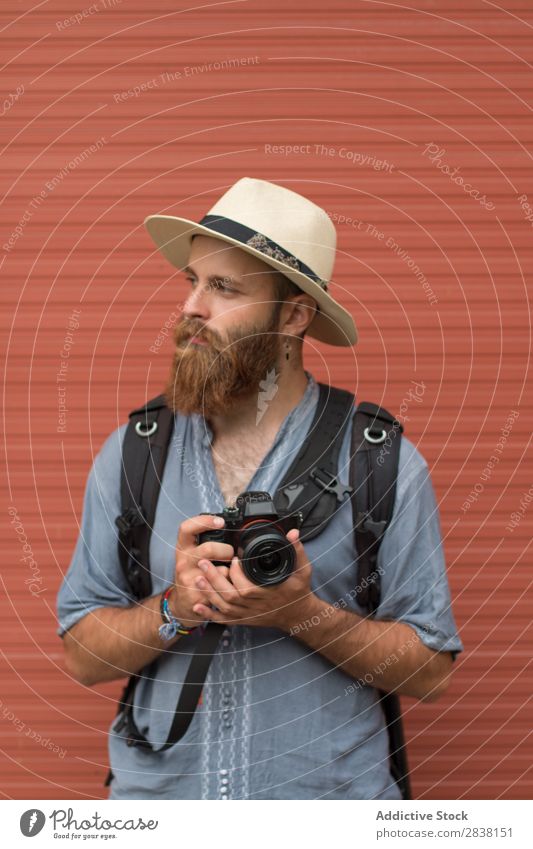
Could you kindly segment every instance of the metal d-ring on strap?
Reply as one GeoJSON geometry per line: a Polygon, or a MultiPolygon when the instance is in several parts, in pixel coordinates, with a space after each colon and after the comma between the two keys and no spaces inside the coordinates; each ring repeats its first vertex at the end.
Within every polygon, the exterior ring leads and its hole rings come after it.
{"type": "Polygon", "coordinates": [[[371,437],[370,432],[368,427],[366,427],[363,432],[364,436],[369,442],[374,444],[378,444],[384,441],[387,435],[386,431],[384,430],[381,431],[381,435],[377,438],[371,437]]]}
{"type": "Polygon", "coordinates": [[[144,427],[144,423],[142,421],[138,421],[135,425],[135,430],[138,435],[142,437],[149,437],[153,435],[157,430],[158,425],[157,421],[153,421],[147,428],[145,431],[144,427]]]}

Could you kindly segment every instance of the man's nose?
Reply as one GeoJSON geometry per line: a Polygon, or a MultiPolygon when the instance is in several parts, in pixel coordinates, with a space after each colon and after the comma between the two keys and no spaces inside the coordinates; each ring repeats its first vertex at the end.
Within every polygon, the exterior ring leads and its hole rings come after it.
{"type": "Polygon", "coordinates": [[[190,292],[183,306],[183,314],[189,319],[197,317],[207,321],[209,317],[208,291],[208,287],[197,284],[194,290],[190,292]]]}

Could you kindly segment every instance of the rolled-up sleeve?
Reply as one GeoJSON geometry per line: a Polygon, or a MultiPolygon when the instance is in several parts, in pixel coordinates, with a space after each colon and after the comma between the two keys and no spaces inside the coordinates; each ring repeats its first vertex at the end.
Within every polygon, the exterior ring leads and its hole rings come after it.
{"type": "Polygon", "coordinates": [[[386,531],[379,551],[377,565],[381,578],[381,601],[376,613],[376,619],[395,619],[411,626],[426,646],[436,651],[451,651],[454,658],[464,648],[458,633],[452,609],[443,548],[438,508],[427,462],[408,440],[404,439],[402,443],[404,474],[398,477],[393,517],[386,531]]]}
{"type": "Polygon", "coordinates": [[[103,606],[128,606],[133,600],[121,568],[118,553],[118,531],[114,520],[120,513],[120,489],[121,449],[126,425],[122,425],[109,436],[96,456],[86,482],[81,523],[77,540],[68,570],[64,577],[57,596],[57,615],[59,626],[56,631],[60,637],[80,619],[91,611],[103,606]]]}

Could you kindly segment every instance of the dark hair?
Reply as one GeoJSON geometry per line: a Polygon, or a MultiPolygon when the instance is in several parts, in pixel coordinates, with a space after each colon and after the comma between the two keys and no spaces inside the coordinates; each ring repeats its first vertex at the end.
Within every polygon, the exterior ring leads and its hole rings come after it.
{"type": "MultiPolygon", "coordinates": [[[[276,314],[279,318],[282,303],[291,297],[302,293],[302,290],[288,278],[280,272],[276,272],[274,277],[273,298],[277,302],[275,306],[276,314]]],[[[307,332],[307,327],[299,337],[302,341],[307,332]]]]}

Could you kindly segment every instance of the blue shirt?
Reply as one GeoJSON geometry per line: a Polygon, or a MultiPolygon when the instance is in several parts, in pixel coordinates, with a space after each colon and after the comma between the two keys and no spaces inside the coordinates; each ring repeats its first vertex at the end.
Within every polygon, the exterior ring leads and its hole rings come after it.
{"type": "MultiPolygon", "coordinates": [[[[274,628],[237,626],[226,629],[209,669],[202,700],[185,736],[162,755],[126,745],[124,737],[109,730],[109,758],[114,775],[109,799],[396,799],[401,797],[389,771],[387,734],[376,688],[360,684],[295,637],[274,628]]],[[[451,610],[437,507],[426,461],[410,441],[402,436],[394,514],[381,545],[377,565],[381,573],[382,593],[377,619],[397,619],[411,626],[428,648],[456,652],[463,650],[451,610]]],[[[121,447],[126,424],[111,433],[96,456],[87,481],[80,534],[57,600],[60,636],[90,611],[106,605],[124,607],[133,602],[118,560],[115,518],[121,513],[120,496],[121,447]]],[[[225,504],[211,457],[212,430],[202,415],[177,416],[164,473],[150,547],[154,594],[162,592],[174,579],[178,527],[185,518],[204,512],[221,512],[225,504]]],[[[326,603],[364,614],[354,600],[356,576],[352,507],[349,499],[342,503],[323,532],[304,545],[312,567],[312,590],[326,603]]],[[[197,634],[179,640],[144,669],[137,689],[134,717],[139,730],[157,747],[166,740],[197,634]]],[[[285,417],[274,442],[245,488],[274,492],[296,456],[313,418],[320,388],[308,371],[308,385],[300,403],[285,417]]],[[[351,422],[343,437],[338,470],[340,482],[348,483],[351,422]]]]}

